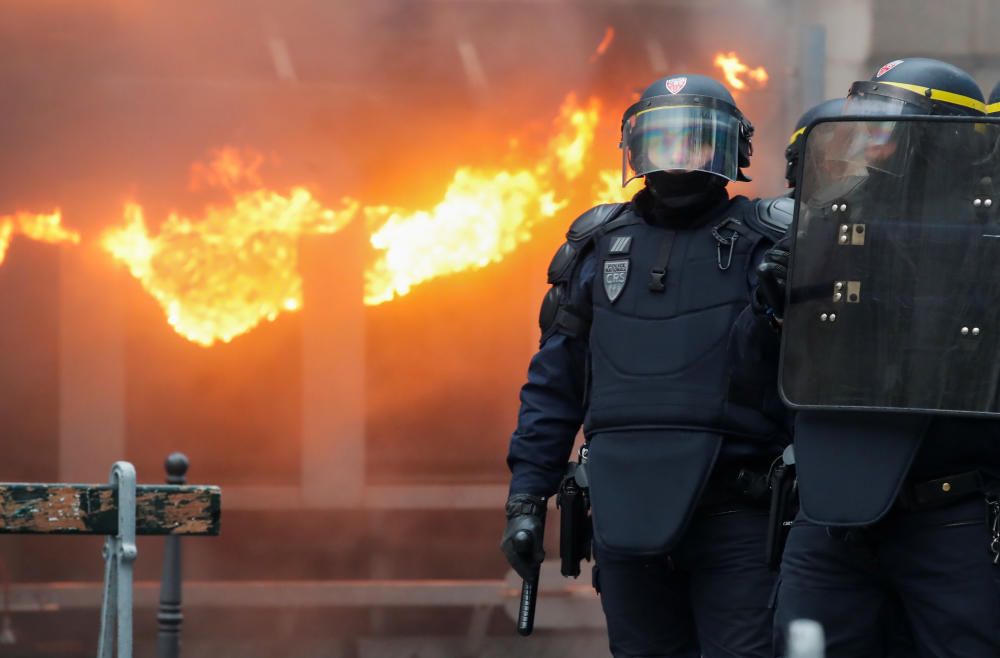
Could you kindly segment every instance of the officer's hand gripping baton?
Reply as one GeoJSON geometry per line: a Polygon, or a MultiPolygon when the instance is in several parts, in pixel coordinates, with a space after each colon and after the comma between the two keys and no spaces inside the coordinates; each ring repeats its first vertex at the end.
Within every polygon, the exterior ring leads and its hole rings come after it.
{"type": "MultiPolygon", "coordinates": [[[[517,623],[517,632],[524,637],[531,634],[533,630],[535,611],[537,599],[537,593],[540,571],[540,565],[536,565],[532,570],[531,579],[523,579],[517,623]]],[[[529,556],[534,553],[534,539],[531,533],[525,530],[520,530],[513,536],[513,545],[517,553],[529,556]]]]}

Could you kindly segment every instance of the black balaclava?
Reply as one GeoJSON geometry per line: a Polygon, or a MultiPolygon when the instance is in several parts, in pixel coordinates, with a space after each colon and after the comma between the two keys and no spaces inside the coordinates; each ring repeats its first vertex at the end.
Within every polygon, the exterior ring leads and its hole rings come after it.
{"type": "Polygon", "coordinates": [[[695,171],[676,174],[660,172],[652,172],[645,177],[645,188],[636,194],[632,201],[637,211],[643,218],[652,223],[678,225],[689,224],[707,211],[729,197],[725,187],[728,181],[721,177],[707,172],[695,171]]]}

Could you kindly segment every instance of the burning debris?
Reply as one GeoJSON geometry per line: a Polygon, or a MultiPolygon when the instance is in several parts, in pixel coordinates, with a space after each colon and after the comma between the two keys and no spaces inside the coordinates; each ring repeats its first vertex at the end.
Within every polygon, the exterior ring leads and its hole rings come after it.
{"type": "Polygon", "coordinates": [[[592,63],[604,55],[613,42],[615,37],[615,29],[611,26],[607,26],[603,37],[601,41],[598,45],[595,51],[591,56],[589,61],[592,63]]]}

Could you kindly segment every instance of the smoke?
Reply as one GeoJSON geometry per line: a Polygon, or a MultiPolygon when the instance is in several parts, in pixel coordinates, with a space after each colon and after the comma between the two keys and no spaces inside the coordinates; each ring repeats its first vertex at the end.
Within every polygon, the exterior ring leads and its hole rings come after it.
{"type": "MultiPolygon", "coordinates": [[[[322,238],[304,274],[304,308],[207,351],[174,334],[155,300],[94,246],[103,230],[120,224],[124,201],[141,199],[151,235],[160,233],[155,218],[200,216],[211,191],[189,189],[189,165],[221,145],[243,145],[278,158],[264,182],[278,191],[306,184],[325,208],[337,208],[342,197],[400,208],[427,208],[439,201],[458,167],[506,167],[530,160],[551,135],[551,122],[567,93],[600,98],[608,116],[594,136],[591,167],[619,167],[617,116],[649,81],[669,72],[716,74],[712,56],[721,50],[752,54],[751,63],[782,72],[785,42],[768,15],[645,3],[370,2],[334,3],[317,0],[195,3],[96,1],[6,5],[0,35],[6,50],[0,68],[0,216],[23,208],[62,209],[63,225],[81,231],[82,246],[68,248],[14,239],[0,274],[0,425],[5,457],[0,477],[7,480],[104,479],[110,464],[95,463],[110,453],[136,462],[143,482],[161,481],[163,456],[179,448],[192,458],[191,480],[256,493],[264,510],[223,511],[223,537],[185,541],[188,579],[501,578],[507,569],[495,547],[503,517],[498,509],[460,512],[301,508],[295,502],[303,480],[307,364],[315,360],[302,341],[312,298],[332,319],[349,318],[351,329],[326,338],[361,361],[362,371],[332,369],[311,387],[361,387],[360,409],[348,409],[332,394],[325,404],[360,421],[366,454],[363,479],[370,484],[505,484],[504,448],[516,420],[517,394],[537,339],[537,313],[547,264],[569,223],[591,202],[589,190],[574,190],[575,205],[533,227],[533,237],[498,264],[425,283],[394,303],[362,309],[363,269],[375,258],[356,224],[322,238]],[[610,27],[616,35],[592,62],[610,27]]],[[[468,624],[468,610],[289,612],[273,630],[256,614],[237,608],[194,612],[184,640],[186,652],[252,636],[282,635],[285,656],[303,655],[310,638],[409,633],[455,635],[468,624]]],[[[17,579],[99,579],[99,551],[36,538],[6,542],[2,549],[17,579]]],[[[752,174],[760,183],[735,191],[780,190],[786,122],[781,110],[783,83],[778,73],[767,90],[737,97],[758,129],[752,174]]],[[[140,546],[140,578],[158,579],[157,549],[150,539],[140,546]]],[[[43,642],[46,631],[35,629],[23,642],[43,642]]]]}

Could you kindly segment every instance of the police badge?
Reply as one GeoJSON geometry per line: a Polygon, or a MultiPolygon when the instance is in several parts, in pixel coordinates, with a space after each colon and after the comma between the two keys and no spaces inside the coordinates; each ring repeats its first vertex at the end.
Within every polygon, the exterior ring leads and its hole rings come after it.
{"type": "Polygon", "coordinates": [[[620,295],[626,283],[629,269],[629,259],[620,259],[618,260],[609,260],[604,262],[603,280],[605,292],[612,303],[615,302],[620,295]]]}

